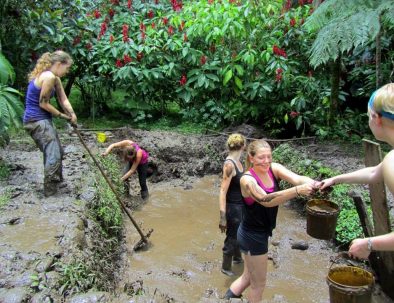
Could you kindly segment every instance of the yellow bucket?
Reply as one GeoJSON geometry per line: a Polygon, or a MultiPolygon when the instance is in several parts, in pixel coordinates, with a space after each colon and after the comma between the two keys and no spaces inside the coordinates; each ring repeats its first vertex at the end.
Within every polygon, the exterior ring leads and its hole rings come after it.
{"type": "Polygon", "coordinates": [[[103,143],[106,142],[107,138],[105,133],[99,132],[97,134],[97,140],[99,143],[103,143]]]}

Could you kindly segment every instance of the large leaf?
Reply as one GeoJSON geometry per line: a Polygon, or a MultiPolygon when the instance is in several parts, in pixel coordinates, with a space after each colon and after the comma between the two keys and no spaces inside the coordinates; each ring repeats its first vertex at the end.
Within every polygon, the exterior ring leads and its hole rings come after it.
{"type": "Polygon", "coordinates": [[[0,53],[0,84],[7,84],[8,82],[13,83],[15,79],[15,74],[12,66],[8,60],[6,59],[2,53],[0,53]]]}
{"type": "Polygon", "coordinates": [[[223,80],[223,85],[226,85],[231,78],[232,78],[233,74],[232,70],[231,69],[227,71],[223,80]]]}

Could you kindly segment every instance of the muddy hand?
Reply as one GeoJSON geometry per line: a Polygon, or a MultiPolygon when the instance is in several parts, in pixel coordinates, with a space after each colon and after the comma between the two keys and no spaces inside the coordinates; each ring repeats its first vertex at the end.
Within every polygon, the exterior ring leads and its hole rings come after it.
{"type": "Polygon", "coordinates": [[[221,211],[220,212],[219,228],[223,234],[224,232],[225,234],[227,227],[227,225],[225,212],[221,211]]]}
{"type": "Polygon", "coordinates": [[[332,190],[331,186],[335,185],[335,183],[334,178],[330,178],[326,179],[320,182],[321,184],[320,189],[321,191],[329,189],[332,190]]]}

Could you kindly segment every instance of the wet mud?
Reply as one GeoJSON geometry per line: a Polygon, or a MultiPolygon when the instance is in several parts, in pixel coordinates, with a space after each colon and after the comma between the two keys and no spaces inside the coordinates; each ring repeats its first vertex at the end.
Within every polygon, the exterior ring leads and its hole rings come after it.
{"type": "MultiPolygon", "coordinates": [[[[0,194],[8,193],[10,201],[0,209],[0,302],[218,302],[232,281],[242,273],[242,264],[234,265],[235,277],[227,277],[220,272],[222,248],[224,237],[218,229],[218,198],[221,166],[225,155],[225,136],[182,135],[169,132],[148,132],[126,128],[106,133],[108,141],[103,144],[97,142],[95,132],[84,132],[84,137],[94,152],[99,154],[110,143],[123,139],[132,139],[148,150],[155,169],[153,176],[148,179],[150,198],[144,203],[139,195],[139,187],[137,177],[132,179],[131,198],[127,203],[144,232],[154,228],[147,249],[135,252],[131,249],[140,240],[138,234],[126,216],[124,237],[119,258],[113,262],[114,288],[109,292],[92,291],[87,294],[75,294],[64,299],[60,296],[57,282],[61,279],[54,264],[78,254],[87,254],[95,242],[88,237],[92,235],[92,225],[87,216],[85,206],[93,200],[95,193],[92,181],[92,164],[75,135],[65,132],[61,134],[61,141],[65,149],[64,170],[65,182],[54,197],[45,198],[42,191],[43,175],[42,155],[27,136],[0,150],[0,158],[11,165],[11,174],[8,179],[0,182],[0,194]]],[[[328,302],[328,287],[325,279],[330,265],[330,258],[338,254],[330,241],[315,240],[306,234],[306,217],[302,207],[294,207],[293,201],[280,208],[277,228],[270,243],[268,282],[263,302],[328,302]]],[[[378,287],[374,292],[373,303],[393,302],[379,292],[378,287]]],[[[253,128],[243,127],[246,137],[257,137],[253,128]]]]}

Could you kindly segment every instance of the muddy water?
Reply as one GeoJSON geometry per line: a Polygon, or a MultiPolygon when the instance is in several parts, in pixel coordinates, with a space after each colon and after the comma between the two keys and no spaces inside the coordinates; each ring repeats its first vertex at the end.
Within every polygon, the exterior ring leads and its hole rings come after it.
{"type": "MultiPolygon", "coordinates": [[[[189,190],[179,187],[172,189],[164,185],[155,185],[148,203],[133,214],[146,230],[153,227],[154,231],[150,238],[152,246],[146,251],[128,254],[129,267],[125,271],[121,285],[142,279],[144,289],[151,294],[157,292],[167,294],[177,302],[199,302],[204,298],[220,298],[235,278],[225,276],[220,272],[222,248],[224,237],[218,230],[218,204],[219,178],[211,176],[202,179],[193,184],[193,188],[189,190]]],[[[327,275],[331,251],[327,246],[327,242],[313,239],[306,234],[306,222],[304,217],[288,207],[282,205],[279,212],[277,228],[274,232],[273,242],[278,242],[276,246],[270,245],[272,259],[269,263],[267,288],[264,293],[264,302],[297,302],[329,302],[328,288],[325,280],[327,275]],[[309,249],[304,251],[291,249],[291,244],[295,241],[303,241],[309,243],[309,249]]],[[[138,239],[135,231],[129,226],[128,246],[130,250],[138,239]]],[[[242,271],[242,265],[233,265],[237,277],[242,271]]]]}

